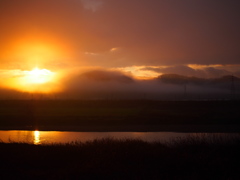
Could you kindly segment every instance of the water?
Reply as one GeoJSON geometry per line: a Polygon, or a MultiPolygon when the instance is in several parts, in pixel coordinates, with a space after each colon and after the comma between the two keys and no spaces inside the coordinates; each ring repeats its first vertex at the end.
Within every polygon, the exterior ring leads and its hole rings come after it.
{"type": "Polygon", "coordinates": [[[191,134],[204,134],[202,133],[187,133],[165,132],[72,132],[50,131],[20,131],[16,130],[18,131],[0,131],[0,140],[7,143],[12,142],[25,142],[33,144],[59,143],[66,143],[74,141],[79,141],[83,142],[91,140],[105,138],[124,139],[128,138],[133,139],[140,139],[149,142],[158,141],[165,142],[178,137],[185,137],[191,134]]]}

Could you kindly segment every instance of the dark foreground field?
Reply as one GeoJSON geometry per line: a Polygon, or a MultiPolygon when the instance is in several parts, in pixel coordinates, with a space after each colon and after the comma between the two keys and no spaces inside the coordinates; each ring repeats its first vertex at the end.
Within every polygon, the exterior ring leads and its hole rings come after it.
{"type": "Polygon", "coordinates": [[[0,152],[1,156],[0,169],[0,179],[94,179],[180,179],[195,179],[208,179],[229,180],[240,179],[240,137],[239,135],[234,138],[221,137],[215,136],[206,136],[190,137],[186,139],[179,139],[167,144],[158,142],[153,143],[149,143],[138,140],[121,140],[105,139],[92,141],[84,143],[77,142],[77,143],[47,145],[35,145],[16,143],[5,144],[0,142],[0,152]]]}
{"type": "Polygon", "coordinates": [[[0,129],[11,130],[17,129],[24,130],[54,130],[77,131],[173,131],[216,132],[240,132],[240,101],[149,101],[145,100],[133,101],[107,101],[101,100],[91,101],[69,100],[2,100],[0,103],[0,129]]]}

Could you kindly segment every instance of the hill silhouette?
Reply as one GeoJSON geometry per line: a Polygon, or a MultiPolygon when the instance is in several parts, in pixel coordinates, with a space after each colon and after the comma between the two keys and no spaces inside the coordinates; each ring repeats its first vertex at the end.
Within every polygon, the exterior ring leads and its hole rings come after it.
{"type": "Polygon", "coordinates": [[[99,81],[115,81],[123,83],[132,83],[135,81],[130,77],[125,75],[119,72],[113,71],[97,70],[92,70],[94,71],[89,71],[84,73],[79,76],[82,78],[87,78],[88,80],[99,81]]]}
{"type": "Polygon", "coordinates": [[[240,82],[240,78],[236,77],[237,76],[228,75],[217,78],[203,78],[192,76],[185,76],[177,74],[164,74],[160,76],[159,75],[158,80],[159,80],[164,83],[175,84],[186,84],[203,85],[218,85],[226,83],[231,83],[233,82],[237,84],[240,82]]]}

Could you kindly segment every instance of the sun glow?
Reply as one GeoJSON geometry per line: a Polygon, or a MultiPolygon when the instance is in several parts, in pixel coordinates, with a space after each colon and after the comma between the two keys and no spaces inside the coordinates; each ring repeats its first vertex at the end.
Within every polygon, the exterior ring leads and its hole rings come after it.
{"type": "Polygon", "coordinates": [[[15,82],[16,80],[15,87],[17,84],[17,88],[23,91],[32,92],[37,92],[46,93],[58,91],[58,88],[60,88],[56,85],[58,80],[57,78],[57,74],[48,69],[41,69],[37,67],[36,67],[30,71],[22,71],[19,78],[16,78],[15,82]]]}
{"type": "Polygon", "coordinates": [[[59,72],[54,72],[48,69],[41,69],[37,67],[33,68],[35,69],[29,70],[23,70],[19,69],[9,70],[0,70],[0,76],[2,76],[2,80],[1,78],[0,83],[1,86],[9,88],[18,90],[23,92],[38,93],[52,93],[61,91],[60,75],[59,72]]]}
{"type": "Polygon", "coordinates": [[[24,83],[29,84],[43,84],[51,81],[52,79],[53,81],[54,75],[56,73],[54,73],[49,70],[45,69],[40,69],[37,67],[32,70],[30,71],[25,71],[25,76],[23,78],[24,83]]]}
{"type": "Polygon", "coordinates": [[[135,79],[142,80],[146,80],[155,78],[162,74],[162,73],[155,72],[151,70],[147,70],[146,68],[157,68],[160,66],[146,66],[148,67],[144,66],[129,66],[129,67],[113,68],[111,69],[115,70],[119,70],[128,74],[132,75],[135,79]]]}

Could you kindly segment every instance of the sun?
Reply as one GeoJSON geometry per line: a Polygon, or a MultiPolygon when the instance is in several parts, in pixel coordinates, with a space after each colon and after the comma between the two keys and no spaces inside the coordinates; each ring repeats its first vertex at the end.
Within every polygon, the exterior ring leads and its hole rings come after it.
{"type": "Polygon", "coordinates": [[[25,83],[28,84],[43,84],[51,81],[54,77],[54,75],[56,74],[51,71],[47,69],[40,69],[37,67],[32,70],[30,71],[25,71],[24,80],[25,83]]]}
{"type": "Polygon", "coordinates": [[[37,67],[36,67],[31,70],[13,70],[8,73],[12,76],[8,80],[6,86],[9,87],[25,92],[38,93],[49,93],[56,92],[60,90],[59,74],[48,69],[41,69],[37,67]]]}

